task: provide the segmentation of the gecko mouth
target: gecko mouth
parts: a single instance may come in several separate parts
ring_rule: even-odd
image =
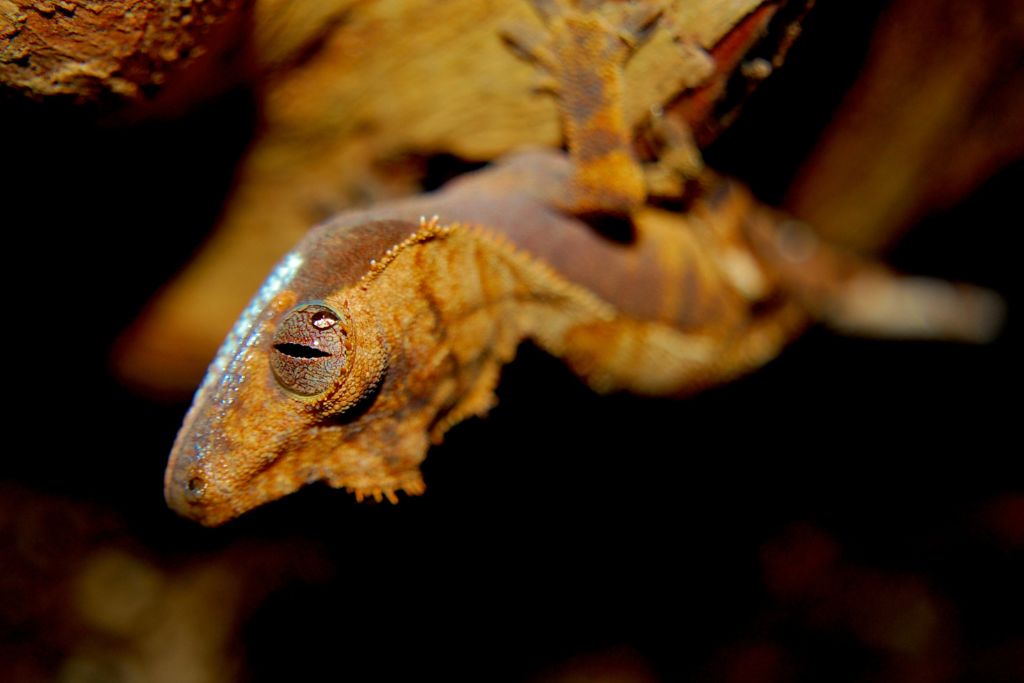
[[[331,354],[320,349],[313,347],[295,343],[280,343],[273,346],[275,350],[289,357],[311,359],[329,357]]]

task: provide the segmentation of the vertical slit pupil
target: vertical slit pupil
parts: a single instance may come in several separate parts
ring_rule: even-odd
[[[274,345],[275,350],[285,355],[296,358],[308,358],[306,359],[329,357],[331,354],[317,348],[301,344],[293,343],[280,343]]]

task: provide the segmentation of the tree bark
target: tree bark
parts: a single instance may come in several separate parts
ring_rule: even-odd
[[[0,88],[33,99],[63,99],[78,105],[89,104],[103,111],[137,105],[170,91],[173,96],[161,100],[162,104],[178,97],[191,102],[209,90],[224,75],[212,65],[239,43],[250,4],[247,0],[0,0]]]

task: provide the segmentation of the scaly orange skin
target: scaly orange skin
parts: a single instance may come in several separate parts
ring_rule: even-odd
[[[243,315],[215,359],[175,442],[164,483],[168,504],[183,515],[213,526],[316,480],[381,500],[424,491],[419,465],[452,425],[491,408],[500,371],[526,339],[564,360],[597,391],[625,390],[652,395],[682,395],[734,377],[766,363],[813,318],[852,330],[977,338],[985,336],[992,309],[977,291],[961,298],[917,281],[907,287],[883,269],[827,248],[800,226],[759,205],[735,185],[706,173],[699,181],[703,193],[680,214],[646,205],[643,190],[622,177],[643,178],[617,114],[619,84],[611,83],[612,96],[590,93],[597,107],[579,107],[578,87],[602,86],[602,79],[567,78],[558,87],[571,152],[525,152],[449,184],[440,192],[341,215],[312,231],[281,263]],[[595,55],[594,45],[614,38],[605,19],[551,0],[536,0],[552,28],[555,47],[574,44]],[[626,234],[611,240],[580,216],[618,215]],[[638,3],[618,18],[633,25],[652,15],[651,3]],[[613,68],[595,68],[595,74],[616,73],[627,50],[606,50]],[[965,303],[981,312],[960,322]]]
[[[571,182],[571,164],[558,152],[525,154],[458,182],[438,193],[340,217],[312,231],[284,261],[236,327],[214,363],[179,434],[168,468],[165,493],[172,508],[211,526],[316,480],[378,498],[423,491],[418,465],[451,425],[489,409],[500,370],[526,338],[565,360],[598,391],[621,389],[652,394],[681,394],[731,377],[769,360],[807,319],[800,308],[782,298],[770,305],[753,306],[774,293],[751,259],[761,291],[745,293],[720,263],[751,257],[743,235],[749,196],[728,188],[683,216],[649,208],[636,214],[636,239],[624,244],[600,236],[587,224],[554,208],[551,201]],[[275,379],[271,360],[292,362],[275,348],[275,334],[294,306],[317,303],[337,311],[348,345],[342,373],[317,396],[299,396]]]

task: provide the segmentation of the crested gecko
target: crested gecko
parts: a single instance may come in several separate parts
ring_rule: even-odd
[[[983,291],[894,275],[883,267],[831,248],[804,226],[755,202],[740,186],[689,163],[676,165],[681,184],[698,186],[683,212],[659,208],[648,196],[649,179],[665,177],[666,167],[638,163],[621,115],[621,65],[659,23],[661,4],[533,1],[548,30],[544,34],[513,27],[506,38],[546,72],[562,111],[568,151],[525,151],[447,184],[441,191],[337,216],[310,232],[279,264],[242,315],[215,358],[176,439],[167,469],[164,492],[171,508],[206,525],[217,525],[317,480],[378,500],[425,491],[418,465],[451,426],[491,409],[501,369],[526,339],[563,360],[597,392],[623,390],[652,395],[682,395],[728,380],[767,362],[809,323],[819,321],[852,332],[981,339],[990,334],[997,304]]]

